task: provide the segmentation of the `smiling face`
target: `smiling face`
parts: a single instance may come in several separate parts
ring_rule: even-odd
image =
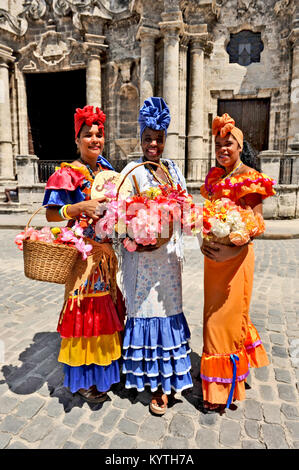
[[[144,155],[148,160],[153,162],[158,163],[162,154],[164,150],[165,144],[165,132],[161,130],[154,130],[147,127],[142,134],[141,145]]]
[[[102,153],[104,146],[104,138],[102,130],[96,123],[91,126],[84,124],[80,132],[78,137],[76,139],[76,143],[80,153],[82,159],[87,162],[96,161],[98,156]]]
[[[215,139],[215,148],[216,158],[219,164],[224,167],[227,172],[231,171],[240,161],[241,148],[238,143],[236,139],[229,133],[225,137],[221,137],[218,134]]]

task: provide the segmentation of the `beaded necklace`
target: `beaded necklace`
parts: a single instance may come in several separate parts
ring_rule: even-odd
[[[164,172],[166,173],[169,178],[170,182],[171,180],[172,187],[175,187],[175,184],[173,179],[168,169],[165,164],[160,161],[159,163]],[[160,184],[160,185],[164,185],[166,184],[164,180],[161,179],[151,167],[150,164],[147,168],[153,176]]]
[[[240,161],[240,163],[236,166],[238,167],[233,168],[233,170],[229,173],[221,178],[221,179],[225,180],[226,179],[232,175],[243,165],[242,161]]]

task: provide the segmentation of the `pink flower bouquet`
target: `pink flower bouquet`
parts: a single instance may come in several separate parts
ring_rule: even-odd
[[[183,229],[188,233],[196,230],[196,224],[199,219],[199,208],[195,206],[191,197],[178,185],[176,189],[167,185],[162,185],[158,187],[152,187],[143,193],[126,198],[116,197],[110,185],[108,189],[109,197],[113,196],[105,206],[105,212],[103,216],[96,224],[95,229],[97,235],[110,237],[115,236],[115,232],[124,239],[123,244],[128,251],[135,251],[139,245],[144,246],[160,246],[172,237],[173,229]]]
[[[84,261],[92,249],[92,245],[85,243],[83,233],[83,229],[77,221],[73,227],[61,227],[63,228],[55,227],[54,228],[44,227],[39,230],[30,227],[26,229],[15,237],[15,242],[20,250],[23,251],[23,241],[25,240],[42,241],[48,243],[59,244],[63,244],[75,247],[81,254]]]

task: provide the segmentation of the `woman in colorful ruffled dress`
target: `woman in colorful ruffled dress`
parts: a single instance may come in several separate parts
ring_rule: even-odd
[[[159,248],[141,247],[134,252],[123,250],[123,259],[122,263],[125,301],[128,315],[123,339],[123,371],[126,375],[125,387],[143,391],[147,385],[153,394],[149,409],[155,414],[165,414],[168,403],[168,397],[174,398],[174,394],[192,386],[192,379],[190,373],[191,364],[189,355],[190,351],[188,343],[190,332],[182,308],[182,292],[181,269],[182,250],[181,241],[173,237]],[[180,184],[182,188],[186,189],[185,179],[178,167],[172,160],[162,159],[167,130],[170,120],[169,110],[164,100],[158,97],[152,97],[144,101],[139,116],[141,144],[144,156],[136,162],[131,162],[121,172],[126,175],[135,165],[144,161],[150,161],[161,165],[163,170],[153,165],[146,165],[136,168],[128,177],[135,176],[141,193],[151,187],[156,187],[167,182],[164,171],[169,175],[173,185]]]
[[[203,330],[204,340],[201,364],[201,372],[204,406],[211,410],[220,410],[230,406],[231,400],[245,400],[245,380],[249,373],[249,367],[262,367],[268,365],[268,358],[257,331],[250,319],[249,310],[253,283],[254,265],[254,253],[252,241],[243,246],[229,246],[214,242],[204,241],[201,248],[204,255],[204,326]],[[242,207],[250,206],[254,212],[262,214],[262,200],[275,194],[273,187],[275,181],[243,163],[240,157],[243,146],[243,132],[235,126],[235,121],[227,114],[214,118],[212,131],[215,136],[216,158],[222,168],[215,167],[210,170],[201,189],[202,196],[212,201],[224,197],[230,199]]]
[[[100,403],[107,399],[107,392],[113,384],[120,381],[118,360],[121,356],[121,348],[120,333],[123,329],[124,317],[124,308],[121,295],[116,284],[117,259],[111,245],[95,236],[94,225],[98,218],[95,213],[101,199],[91,200],[90,196],[92,184],[97,172],[114,169],[105,158],[100,155],[104,145],[104,130],[105,114],[97,107],[94,113],[93,106],[86,106],[82,109],[78,108],[74,116],[76,144],[80,155],[72,164],[64,163],[48,179],[43,205],[47,205],[47,221],[67,220],[69,227],[78,221],[87,241],[93,245],[93,263],[86,263],[79,277],[75,267],[71,277],[66,283],[65,302],[60,316],[57,330],[63,338],[58,360],[64,364],[65,379],[64,384],[72,393],[76,392],[89,402]]]

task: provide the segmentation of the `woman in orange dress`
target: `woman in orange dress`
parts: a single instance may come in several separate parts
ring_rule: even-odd
[[[242,246],[231,246],[204,240],[201,247],[204,257],[204,325],[203,332],[204,340],[201,364],[201,374],[204,404],[205,408],[216,411],[229,407],[232,400],[245,400],[245,380],[249,373],[249,367],[262,367],[270,364],[257,331],[250,319],[249,310],[253,283],[254,265],[254,251],[252,242]],[[214,118],[212,131],[215,136],[216,158],[222,168],[215,167],[210,170],[201,189],[201,196],[212,201],[224,197],[230,199],[242,207],[250,206],[255,213],[262,214],[262,200],[275,194],[273,187],[274,180],[244,164],[240,157],[243,146],[243,132],[235,126],[235,121],[227,114]]]

